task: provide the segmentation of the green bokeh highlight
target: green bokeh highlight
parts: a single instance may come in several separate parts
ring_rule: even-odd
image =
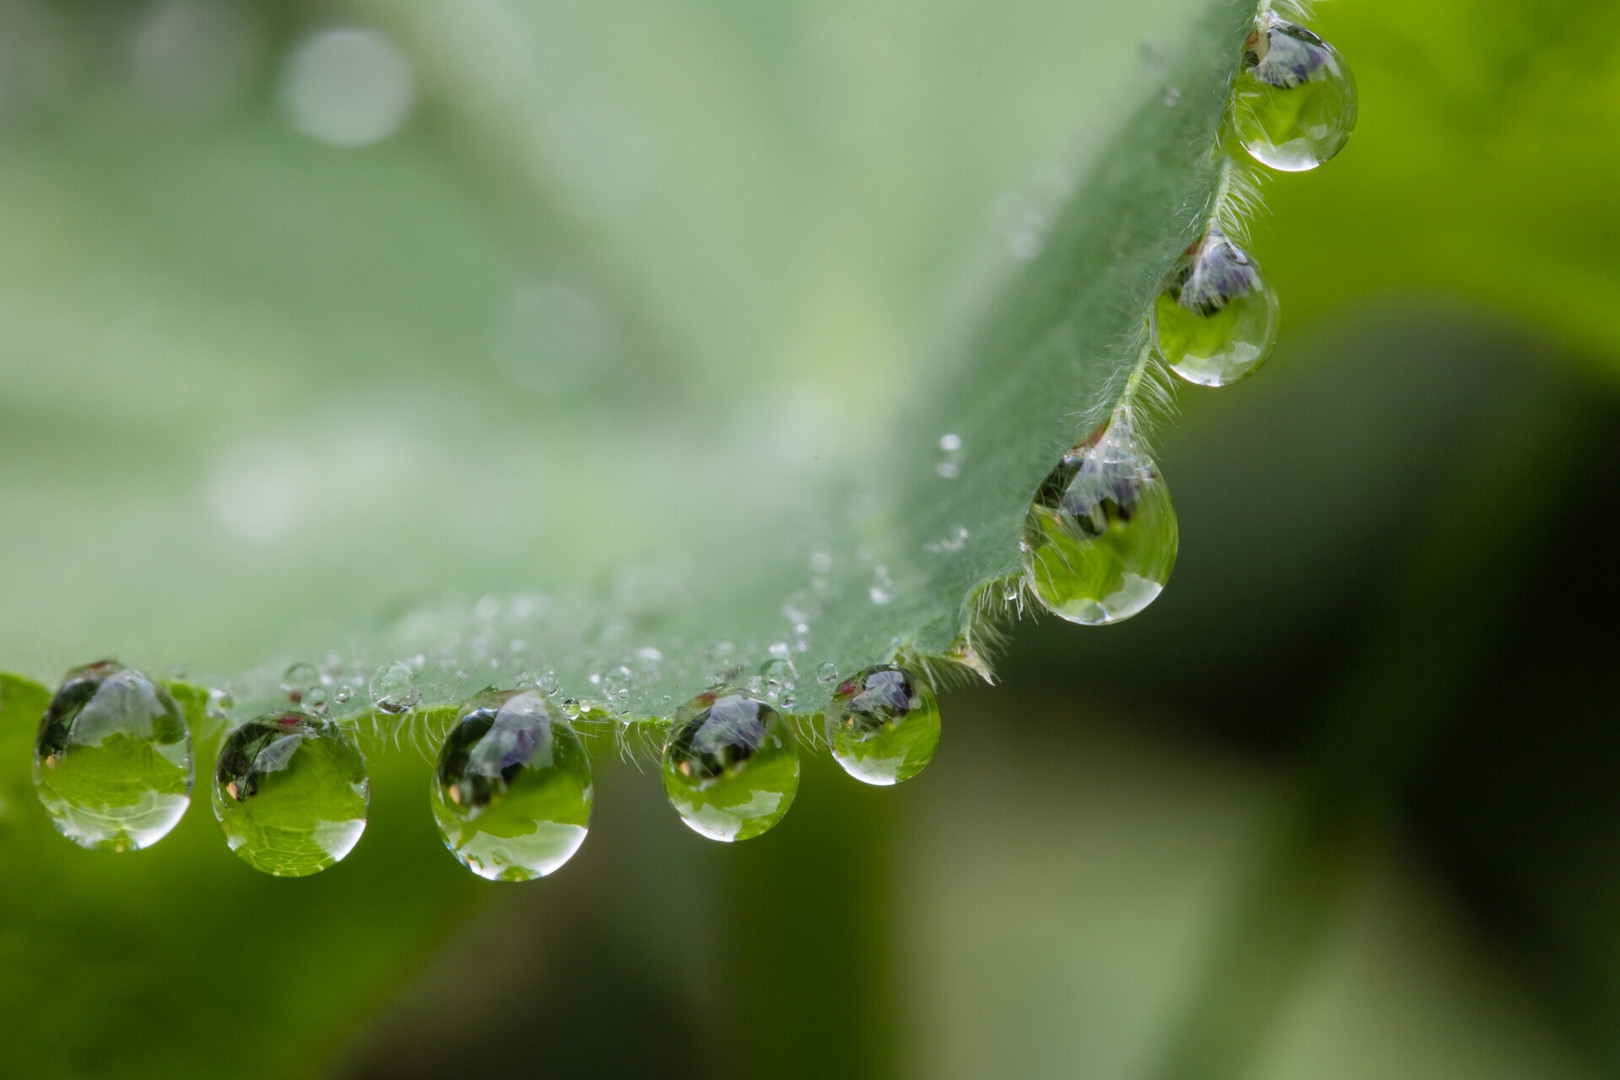
[[[222,746],[214,776],[213,807],[230,849],[255,869],[279,877],[303,877],[325,870],[348,856],[364,832],[369,801],[369,781],[365,761],[356,742],[339,723],[293,711],[247,722],[233,731]]]

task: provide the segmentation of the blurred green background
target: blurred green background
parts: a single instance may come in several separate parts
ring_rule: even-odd
[[[476,881],[443,852],[425,807],[426,762],[375,748],[372,823],[350,860],[309,881],[269,881],[227,857],[201,800],[169,840],[133,858],[85,855],[49,832],[25,774],[31,725],[7,703],[0,750],[0,1076],[540,1076],[1270,1078],[1620,1077],[1620,740],[1610,696],[1620,575],[1607,558],[1620,483],[1615,241],[1620,239],[1620,10],[1610,3],[1335,0],[1310,24],[1344,51],[1361,84],[1361,127],[1339,160],[1268,184],[1251,245],[1283,297],[1279,352],[1255,380],[1224,392],[1185,391],[1158,444],[1181,518],[1182,554],[1169,590],[1142,617],[1102,631],[1024,620],[991,688],[948,693],[939,759],[904,789],[861,790],[813,757],[795,811],[767,838],[731,849],[696,838],[668,810],[653,772],[601,763],[591,839],[555,879],[517,888]],[[625,7],[530,0],[274,5],[234,0],[5,2],[0,21],[0,663],[44,678],[109,651],[152,669],[230,670],[426,589],[503,590],[594,575],[624,559],[723,552],[739,499],[764,522],[873,453],[931,338],[948,330],[988,274],[1027,258],[1069,173],[1158,82],[1198,3],[651,2]]]

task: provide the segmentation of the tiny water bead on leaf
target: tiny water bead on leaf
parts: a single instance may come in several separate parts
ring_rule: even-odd
[[[461,863],[488,880],[527,881],[553,873],[572,857],[585,840],[592,810],[593,788],[590,762],[583,743],[559,709],[539,690],[482,693],[464,705],[438,756],[431,788],[431,806],[445,844]]]
[[[1245,378],[1262,366],[1276,340],[1279,320],[1277,296],[1256,263],[1216,226],[1211,225],[1205,237],[1185,251],[1166,277],[1152,309],[1157,350],[1177,375],[1200,386],[1224,386]]]
[[[1340,152],[1355,126],[1358,111],[1356,85],[1348,67],[1334,47],[1302,27],[1265,15],[1246,41],[1234,97],[1236,131],[1240,141],[1250,155],[1267,167],[1288,172],[1306,171],[1324,163]]]
[[[395,661],[384,665],[377,670],[370,681],[369,688],[373,704],[379,711],[392,715],[402,714],[417,706],[422,701],[422,691],[416,684],[416,672],[412,665],[404,661]]]
[[[1178,542],[1177,523],[1167,488],[1154,463],[1139,446],[1128,415],[1119,411],[1106,425],[1065,455],[1043,482],[1028,512],[1022,544],[1026,582],[1041,603],[1060,617],[1085,625],[1101,625],[1126,619],[1145,608],[1160,593],[1174,566]]]
[[[339,862],[354,848],[365,828],[370,786],[365,761],[357,744],[340,723],[291,709],[246,722],[231,733],[220,750],[213,787],[213,807],[230,848],[253,868],[276,876],[299,877],[317,873]]]
[[[718,689],[702,693],[678,710],[663,753],[663,777],[667,795],[687,826],[707,838],[726,842],[750,839],[767,831],[785,816],[796,794],[800,770],[798,749],[779,713],[765,702],[730,690]]]
[[[37,729],[32,776],[41,803],[59,832],[84,848],[113,851],[139,850],[153,845],[171,831],[189,807],[194,772],[192,742],[182,709],[171,694],[140,672],[107,660],[70,670],[48,706]]]
[[[849,775],[865,783],[882,786],[892,785],[916,776],[931,761],[940,739],[940,716],[934,692],[915,674],[895,664],[869,667],[837,686],[828,716],[828,735],[834,758]]]

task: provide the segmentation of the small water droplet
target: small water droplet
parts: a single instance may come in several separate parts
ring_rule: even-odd
[[[1128,416],[1119,413],[1087,441],[1069,452],[1045,479],[1029,510],[1022,544],[1026,579],[1032,592],[1045,606],[1065,619],[1089,626],[1120,621],[1142,610],[1160,593],[1174,565],[1178,541],[1177,523],[1167,488],[1154,463],[1138,445]]]
[[[373,704],[379,711],[394,715],[403,714],[420,703],[422,695],[420,688],[415,685],[416,671],[412,664],[404,661],[394,661],[379,668],[370,680],[369,690]],[[459,674],[458,678],[465,678],[466,674]]]
[[[594,800],[590,761],[582,741],[562,714],[542,693],[533,690],[485,693],[464,704],[438,755],[431,792],[432,810],[447,847],[463,865],[489,880],[524,881],[552,874],[573,856],[585,840]]]
[[[949,535],[942,539],[928,542],[923,545],[923,549],[926,553],[935,554],[943,554],[959,552],[965,548],[969,533],[965,527],[957,526],[950,531]]]
[[[1238,137],[1249,154],[1263,164],[1280,171],[1295,172],[1316,168],[1340,152],[1355,126],[1358,111],[1356,85],[1348,67],[1335,48],[1304,28],[1266,14],[1245,42],[1241,71],[1235,91],[1235,118]]]
[[[211,688],[208,693],[205,713],[212,720],[223,721],[229,720],[235,706],[234,699],[228,690],[221,688]]]
[[[787,650],[784,644],[782,656],[774,656],[761,667],[761,676],[764,681],[764,691],[768,699],[774,702],[785,704],[784,698],[792,693],[797,684],[798,674],[794,664],[787,657]]]
[[[897,594],[896,585],[887,567],[883,565],[879,565],[874,568],[872,582],[868,591],[871,602],[880,605],[885,605],[893,602]]]
[[[1173,107],[1177,105],[1181,98],[1181,90],[1175,86],[1166,87],[1162,100],[1164,107]]]
[[[1205,236],[1180,257],[1163,282],[1154,304],[1154,332],[1158,350],[1178,376],[1202,386],[1225,386],[1249,376],[1263,364],[1275,342],[1279,324],[1277,295],[1255,262],[1213,224]]]
[[[941,458],[936,464],[936,474],[947,479],[953,479],[960,475],[963,455],[961,436],[954,434],[947,434],[939,438],[938,443]]]
[[[290,710],[248,721],[231,733],[221,748],[214,775],[213,808],[230,848],[253,868],[276,876],[299,877],[317,873],[337,863],[353,849],[365,829],[369,798],[369,780],[363,755],[347,731],[337,722]]]
[[[933,757],[940,738],[940,716],[935,695],[913,672],[896,665],[880,665],[867,668],[837,687],[828,716],[828,736],[834,758],[849,775],[866,783],[884,787],[915,777]]]
[[[794,800],[799,780],[799,752],[780,715],[770,704],[722,688],[701,694],[679,709],[663,752],[663,774],[667,797],[691,829],[710,839],[729,842],[749,839],[765,832],[782,819]]]
[[[305,708],[313,712],[318,712],[324,708],[327,697],[327,692],[324,686],[316,685],[307,690],[303,696],[303,703]]]
[[[825,684],[829,684],[837,680],[838,670],[836,663],[829,661],[818,666],[816,674],[818,682]]]
[[[735,678],[741,670],[741,663],[736,654],[736,648],[731,641],[718,641],[709,646],[707,652],[708,678],[711,683],[725,683]]]
[[[108,660],[70,670],[41,718],[34,747],[33,778],[38,797],[57,831],[84,848],[122,852],[150,847],[174,829],[189,805],[193,781],[193,749],[184,713],[169,692],[140,672]]]
[[[832,554],[818,550],[810,556],[809,564],[813,573],[824,574],[831,570],[833,563]]]

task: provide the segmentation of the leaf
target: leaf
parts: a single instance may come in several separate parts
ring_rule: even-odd
[[[954,98],[915,105],[917,161],[881,182],[899,188],[835,228],[842,204],[752,236],[757,225],[795,218],[774,197],[743,209],[743,225],[716,225],[699,204],[683,237],[659,204],[618,214],[568,202],[582,189],[511,173],[532,154],[437,103],[395,141],[348,154],[301,140],[261,97],[182,124],[107,76],[17,125],[1,158],[0,487],[1,658],[43,677],[105,653],[160,674],[183,662],[191,717],[218,676],[236,691],[239,716],[278,697],[288,660],[326,661],[357,683],[419,642],[434,646],[423,708],[547,664],[576,696],[598,696],[589,678],[654,647],[664,656],[657,677],[640,672],[624,708],[657,715],[708,681],[711,644],[726,639],[747,667],[793,633],[781,609],[829,554],[828,593],[799,664],[801,712],[823,702],[822,662],[847,673],[902,646],[940,653],[971,625],[976,590],[1015,570],[1023,507],[1055,455],[1107,408],[1130,367],[1149,290],[1210,209],[1217,177],[1211,152],[1250,4],[1197,0],[1163,13],[1076,11],[1061,35],[1044,9],[986,28],[982,13],[903,9],[931,67],[917,85]],[[172,1075],[187,1060],[249,1076],[298,1071],[375,1002],[483,886],[441,853],[422,805],[425,764],[369,741],[374,800],[367,838],[341,866],[306,882],[269,882],[225,854],[205,804],[214,733],[199,722],[197,804],[161,846],[126,858],[90,856],[55,837],[29,790],[25,764],[44,689],[9,675],[1,687],[7,881],[0,893],[0,991],[20,1032],[57,1031],[65,1001],[80,1027],[72,1039],[19,1041],[7,1052],[42,1075]],[[892,360],[915,337],[895,314],[984,289],[948,279],[964,227],[998,188],[1029,172],[1077,117],[1089,124],[1072,194],[1048,234],[1035,227],[1052,208],[1024,193],[987,276],[1006,279],[982,320],[956,305],[932,362],[908,374]],[[707,87],[680,132],[730,131],[759,169],[801,196],[821,182],[808,151],[777,161],[785,139],[740,96]],[[820,276],[788,277],[765,305],[780,337],[759,331],[745,287],[759,274],[726,259],[828,231],[866,243],[824,253]],[[746,17],[711,14],[687,38],[704,76],[747,83]],[[709,179],[724,147],[710,144],[664,177],[683,198]],[[1005,85],[963,76],[962,58],[988,47],[1007,51]],[[937,475],[938,436],[963,438],[962,475]],[[991,150],[931,149],[960,125]],[[896,599],[871,601],[877,565],[890,568]],[[1040,235],[1043,254],[1026,268],[1006,254],[1008,235],[1021,253]],[[495,604],[420,598],[445,586]],[[698,296],[707,267],[734,296]],[[399,614],[378,631],[380,605],[403,594]],[[696,115],[722,99],[733,125]],[[718,176],[721,203],[749,181]],[[859,194],[868,182],[852,171],[836,191]],[[901,270],[929,249],[929,273]],[[707,243],[711,226],[739,243]]]
[[[544,272],[511,286],[501,263],[531,256],[499,240],[473,185],[445,171],[453,145],[425,133],[343,160],[248,115],[223,135],[147,126],[119,139],[109,131],[131,120],[119,102],[98,101],[73,123],[33,135],[4,167],[49,229],[23,227],[3,276],[36,293],[12,321],[13,349],[33,361],[11,402],[8,442],[52,445],[49,497],[36,474],[14,478],[8,522],[52,522],[14,539],[34,578],[11,592],[62,641],[71,625],[127,659],[225,676],[244,713],[282,701],[282,670],[294,660],[322,660],[362,705],[365,682],[381,663],[421,655],[423,704],[453,703],[485,685],[553,670],[565,694],[656,718],[724,673],[753,674],[776,646],[798,666],[797,710],[818,710],[831,690],[819,669],[847,673],[905,650],[939,656],[971,630],[977,591],[1018,570],[1017,537],[1029,495],[1060,452],[1106,413],[1139,355],[1137,335],[1153,285],[1211,212],[1217,176],[1213,147],[1248,6],[1208,5],[1184,55],[1160,73],[1127,55],[1125,83],[1148,91],[1106,120],[1119,137],[1079,169],[1082,179],[1032,263],[1011,278],[987,316],[914,375],[837,388],[808,431],[777,442],[793,411],[745,393],[720,401],[700,375],[683,390],[680,364],[582,256],[567,256],[570,225],[552,225]],[[551,349],[586,348],[587,379],[618,349],[618,372],[573,395],[553,355],[496,361],[553,364],[540,381],[560,395],[549,404],[460,363],[491,294],[506,290],[497,353],[551,333]],[[382,630],[362,610],[382,598],[444,587],[509,594],[489,603],[408,601]],[[947,481],[935,473],[941,435],[962,439],[961,476]],[[72,572],[95,559],[111,589],[67,590]],[[74,312],[110,308],[100,343],[85,340]],[[175,472],[203,472],[203,495],[173,490]],[[99,348],[116,357],[119,376],[83,355]],[[123,445],[135,463],[111,469],[109,452]],[[117,543],[100,542],[108,521],[118,521]],[[273,660],[244,678],[242,663]]]

